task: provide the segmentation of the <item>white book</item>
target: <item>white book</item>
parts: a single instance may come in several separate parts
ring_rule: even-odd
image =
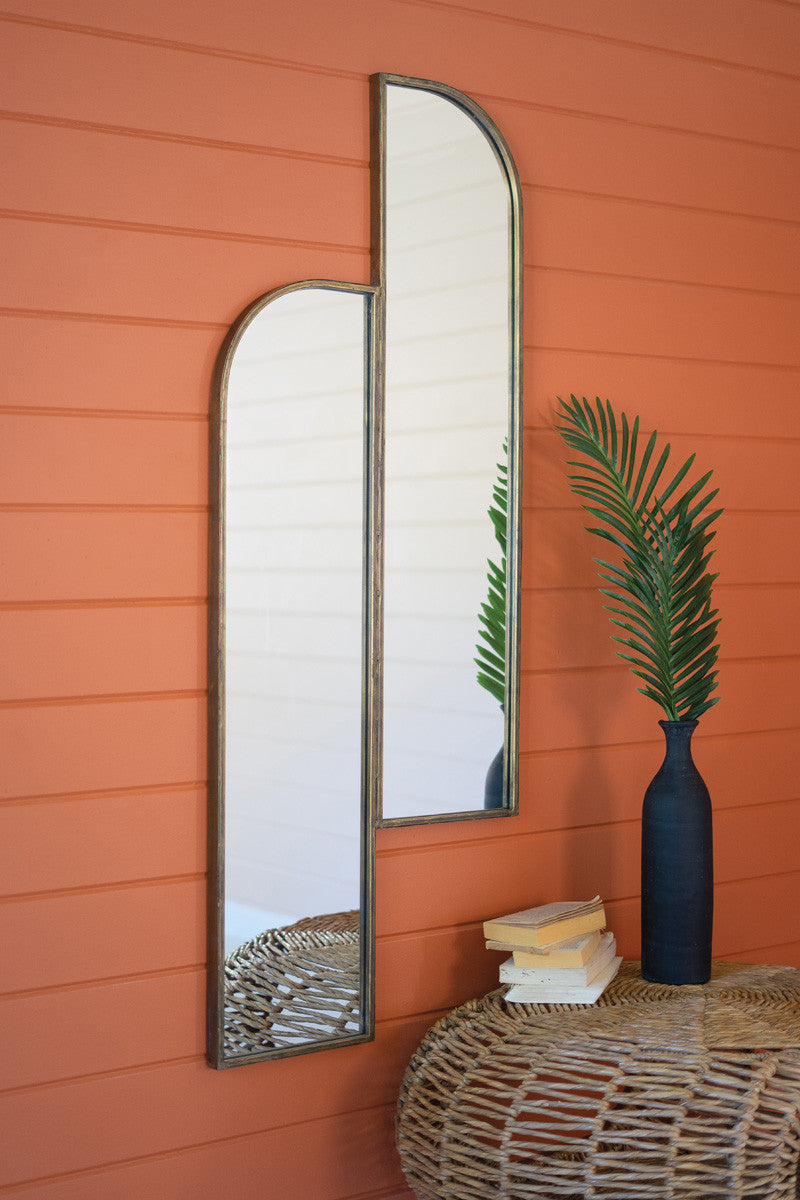
[[[510,987],[504,998],[509,1003],[545,1004],[566,1004],[587,1005],[592,1004],[601,996],[605,989],[617,973],[622,962],[622,957],[614,957],[610,963],[591,984],[582,986],[558,984],[548,985],[515,984]]]
[[[599,945],[592,956],[584,965],[576,967],[555,967],[548,965],[546,958],[537,966],[518,965],[512,956],[500,965],[499,976],[500,982],[531,985],[551,985],[586,986],[592,983],[609,964],[616,954],[616,941],[612,931],[602,935]]]

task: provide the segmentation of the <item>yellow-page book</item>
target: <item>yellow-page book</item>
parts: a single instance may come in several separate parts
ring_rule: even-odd
[[[513,948],[513,956],[515,965],[526,967],[578,968],[586,965],[598,948],[602,935],[599,929],[586,934],[542,948],[531,947],[527,949]],[[504,945],[497,945],[490,948],[505,949]]]
[[[510,949],[534,947],[544,947],[604,928],[606,923],[603,905],[599,896],[585,902],[575,901],[555,902],[484,921],[484,934],[488,941],[501,943],[501,947]]]

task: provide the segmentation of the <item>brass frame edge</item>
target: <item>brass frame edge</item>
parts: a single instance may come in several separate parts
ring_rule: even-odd
[[[376,402],[382,424],[385,416],[386,283],[386,88],[388,84],[427,91],[443,97],[464,111],[482,131],[496,157],[508,188],[509,214],[509,405],[508,428],[509,510],[514,513],[513,536],[507,541],[507,628],[515,630],[515,636],[509,640],[505,707],[504,774],[505,801],[503,808],[408,817],[383,817],[381,780],[376,791],[376,828],[390,828],[514,816],[519,812],[518,780],[519,732],[522,481],[523,406],[522,401],[523,265],[523,231],[522,190],[517,168],[505,138],[496,123],[478,103],[454,87],[431,80],[388,73],[378,73],[370,76],[371,190],[370,195],[372,276],[380,297],[380,311],[376,320],[381,351],[381,373],[376,383]],[[380,632],[383,637],[383,598],[381,594]],[[381,684],[381,729],[382,733],[382,688]],[[385,485],[382,472],[382,494]]]
[[[218,353],[212,378],[209,451],[210,480],[209,487],[210,518],[209,523],[208,739],[207,1018],[207,1062],[218,1070],[354,1045],[375,1039],[374,973],[375,926],[374,790],[369,782],[375,773],[374,754],[369,734],[371,718],[374,634],[365,604],[371,584],[368,555],[363,553],[362,606],[366,618],[362,644],[362,750],[360,866],[360,967],[363,984],[361,1032],[304,1045],[225,1056],[224,1047],[224,936],[225,696],[223,657],[225,641],[225,596],[224,592],[226,455],[224,437],[227,426],[227,392],[232,358],[248,326],[270,303],[294,291],[314,289],[356,293],[364,297],[365,354],[364,377],[364,459],[367,466],[362,507],[362,544],[374,535],[374,518],[370,506],[372,453],[368,417],[374,405],[375,318],[376,286],[325,279],[307,279],[272,289],[248,305],[230,326]]]

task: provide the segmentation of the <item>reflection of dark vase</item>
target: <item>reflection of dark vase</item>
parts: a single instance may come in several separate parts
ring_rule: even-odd
[[[642,820],[642,975],[650,981],[673,984],[704,983],[710,977],[713,898],[712,814],[709,793],[691,756],[691,738],[698,721],[659,721],[667,740],[665,761],[645,792]]]
[[[502,746],[488,768],[485,785],[484,809],[498,809],[504,807],[504,749]]]

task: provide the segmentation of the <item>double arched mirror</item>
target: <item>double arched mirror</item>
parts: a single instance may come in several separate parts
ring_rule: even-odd
[[[374,827],[515,812],[517,755],[520,444],[520,205],[518,180],[505,143],[485,113],[459,92],[425,81],[381,74],[373,79],[373,283],[303,281],[271,292],[246,309],[226,338],[216,370],[211,446],[209,1060],[223,1067],[364,1041],[372,1036],[374,928]]]

